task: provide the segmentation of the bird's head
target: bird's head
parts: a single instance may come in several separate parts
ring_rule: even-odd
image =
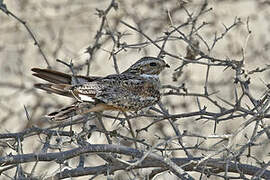
[[[153,57],[143,57],[131,66],[124,72],[122,73],[129,73],[136,74],[141,75],[139,74],[154,75],[159,75],[162,70],[167,67],[169,68],[170,66],[163,60],[159,58]]]

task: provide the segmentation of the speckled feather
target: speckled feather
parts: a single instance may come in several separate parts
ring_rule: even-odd
[[[159,91],[160,85],[159,79],[155,76],[146,76],[136,75],[126,73],[118,75],[110,75],[97,81],[85,83],[79,86],[73,87],[73,91],[79,100],[82,95],[87,95],[94,99],[102,102],[124,111],[137,111],[141,109],[155,104],[160,99],[160,95]]]

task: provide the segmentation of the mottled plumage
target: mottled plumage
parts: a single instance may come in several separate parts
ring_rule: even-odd
[[[103,77],[96,77],[74,76],[51,70],[35,68],[31,70],[35,72],[33,75],[43,79],[52,83],[53,84],[36,84],[35,87],[54,93],[75,98],[78,102],[71,106],[59,110],[48,115],[52,120],[63,120],[77,114],[83,114],[89,112],[96,112],[106,110],[129,111],[137,111],[155,104],[159,101],[160,97],[159,89],[160,87],[160,83],[158,75],[165,67],[169,67],[164,61],[158,58],[150,57],[144,57],[139,60],[124,72],[120,74],[114,74]]]

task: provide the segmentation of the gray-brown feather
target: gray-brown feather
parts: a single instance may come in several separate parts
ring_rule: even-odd
[[[69,74],[64,73],[48,69],[34,68],[30,69],[34,72],[33,75],[49,82],[56,84],[64,84],[75,85],[76,83],[81,84],[85,83],[86,82],[91,82],[100,78],[102,77],[94,76],[90,76],[92,77],[87,76],[83,76],[79,75],[74,76]],[[78,82],[75,81],[77,80]]]
[[[88,95],[94,99],[101,101],[109,105],[120,108],[124,110],[128,110],[137,111],[145,107],[151,106],[156,103],[160,99],[160,95],[159,91],[160,83],[158,78],[154,76],[141,76],[130,74],[121,74],[119,75],[110,75],[98,81],[90,82],[86,83],[82,85],[73,87],[74,93],[78,95],[79,98],[81,94],[84,95]]]

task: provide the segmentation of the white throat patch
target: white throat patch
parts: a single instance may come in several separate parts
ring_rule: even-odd
[[[159,79],[159,76],[157,75],[150,75],[146,74],[142,74],[139,76],[146,78],[152,78]]]

